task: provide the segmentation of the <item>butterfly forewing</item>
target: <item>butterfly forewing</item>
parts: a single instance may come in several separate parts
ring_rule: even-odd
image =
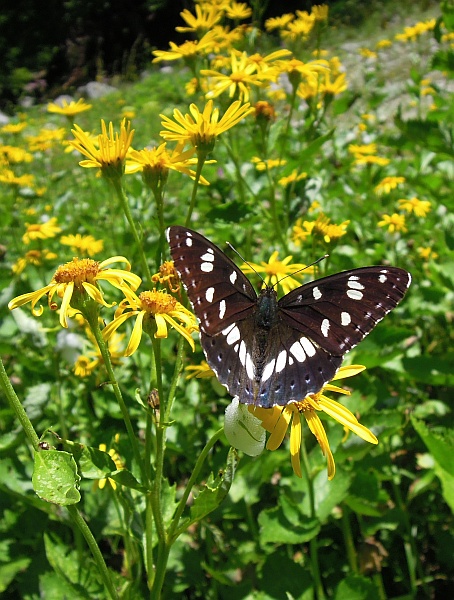
[[[343,355],[361,341],[387,313],[393,309],[403,297],[411,281],[410,275],[402,269],[391,267],[372,266],[347,271],[319,279],[294,290],[280,300],[279,304],[284,322],[304,333],[332,354]]]
[[[256,293],[249,281],[236,265],[218,248],[198,233],[179,226],[173,226],[166,231],[175,267],[181,278],[200,324],[200,329],[211,335],[217,334],[233,322],[247,318],[255,307],[257,299]]]
[[[243,403],[269,407],[300,401],[309,394],[316,393],[332,379],[343,360],[343,356],[369,333],[373,328],[403,297],[411,281],[410,275],[401,269],[390,267],[365,267],[322,278],[293,290],[278,301],[273,288],[265,288],[258,296],[247,278],[223,252],[200,234],[180,226],[173,226],[167,232],[172,257],[200,323],[201,343],[208,363],[222,384]]]

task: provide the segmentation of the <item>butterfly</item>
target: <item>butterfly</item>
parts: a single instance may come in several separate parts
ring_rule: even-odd
[[[361,341],[403,298],[411,282],[411,275],[401,268],[377,266],[364,267],[342,272],[318,279],[294,289],[278,300],[275,288],[266,286],[257,294],[249,280],[226,254],[201,234],[181,226],[173,226],[167,229],[167,237],[175,267],[183,283],[199,322],[201,344],[208,364],[232,396],[238,396],[240,402],[266,408],[301,401],[309,394],[317,393],[332,379],[342,362],[344,355]]]

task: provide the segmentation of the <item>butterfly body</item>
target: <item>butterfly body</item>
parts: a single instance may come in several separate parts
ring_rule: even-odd
[[[208,363],[222,384],[243,403],[268,407],[300,401],[310,393],[317,393],[335,374],[342,362],[343,356],[371,331],[375,326],[403,297],[411,281],[410,275],[406,271],[393,267],[365,267],[328,276],[299,287],[278,300],[275,290],[268,286],[262,289],[258,296],[248,279],[222,251],[200,234],[180,226],[168,228],[167,234],[174,263],[186,289],[200,325],[201,344]]]

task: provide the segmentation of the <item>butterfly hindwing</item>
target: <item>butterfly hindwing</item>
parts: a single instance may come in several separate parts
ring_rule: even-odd
[[[257,298],[256,292],[247,278],[233,262],[218,248],[204,237],[196,232],[180,226],[174,226],[167,229],[167,234],[171,252],[175,267],[181,278],[200,324],[200,330],[214,336],[233,322],[247,318],[255,306]]]
[[[261,336],[253,320],[244,320],[232,324],[216,336],[210,336],[201,332],[201,341],[207,361],[221,383],[225,385],[231,395],[238,396],[240,402],[247,404],[255,404],[266,408],[275,405],[283,405],[300,400],[310,393],[315,393],[334,376],[342,361],[342,357],[332,356],[296,329],[277,323],[266,336]]]

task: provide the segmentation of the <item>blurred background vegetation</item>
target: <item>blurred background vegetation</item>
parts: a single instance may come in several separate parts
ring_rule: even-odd
[[[91,80],[99,81],[116,77],[133,81],[150,62],[152,48],[167,48],[170,39],[178,44],[187,39],[187,34],[175,34],[175,26],[180,24],[180,12],[185,8],[192,7],[192,3],[184,0],[96,0],[48,0],[45,4],[31,0],[21,0],[19,10],[17,0],[3,0],[0,15],[0,54],[2,58],[0,72],[0,110],[11,112],[22,96],[30,96],[41,101],[62,93],[71,93],[79,86]],[[340,24],[358,26],[375,14],[378,27],[385,28],[389,20],[416,9],[423,10],[436,3],[428,0],[394,2],[387,0],[324,0],[330,7],[330,22],[332,31]],[[284,8],[279,0],[255,0],[257,25],[260,26],[266,18],[298,9],[310,11],[312,5],[319,3],[308,0],[286,0]]]

